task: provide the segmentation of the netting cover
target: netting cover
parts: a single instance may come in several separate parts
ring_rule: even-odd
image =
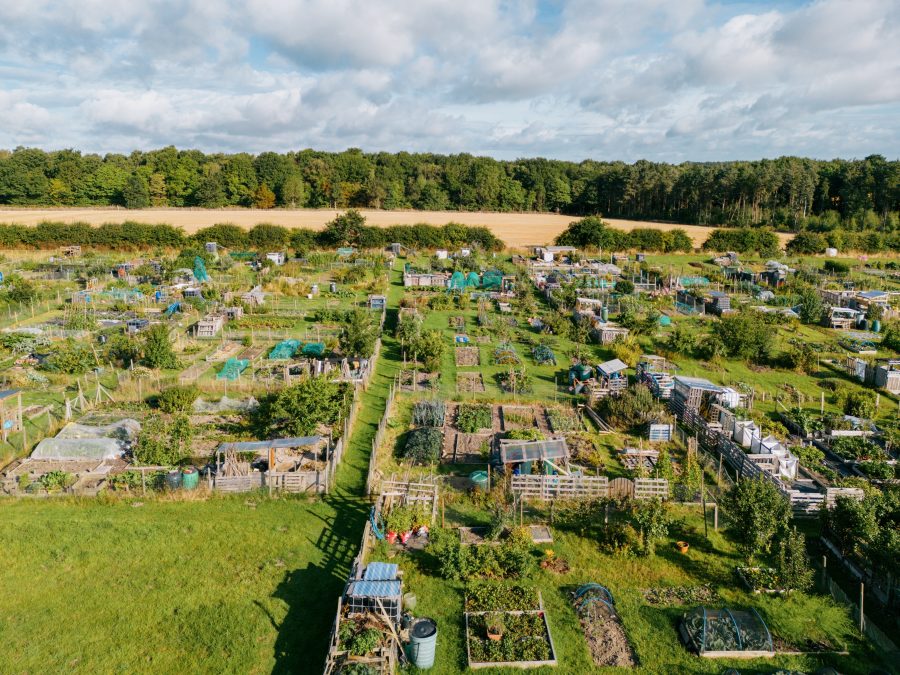
[[[502,274],[496,271],[489,271],[484,274],[481,286],[486,289],[493,289],[500,288],[502,283]]]
[[[301,345],[300,341],[294,339],[290,339],[281,342],[272,349],[268,356],[269,359],[278,360],[289,359],[293,357]]]
[[[118,458],[123,454],[124,447],[122,442],[111,438],[50,438],[41,440],[31,455],[32,459],[51,460],[95,460],[99,461]]]
[[[304,345],[300,353],[305,356],[323,356],[325,349],[325,344],[321,342],[312,342]]]
[[[222,369],[217,375],[217,379],[226,379],[232,381],[236,380],[239,376],[249,365],[249,360],[245,359],[238,359],[235,357],[230,357],[225,363]]]
[[[465,275],[461,271],[456,271],[451,276],[449,284],[449,288],[455,290],[462,290],[466,283]]]
[[[757,652],[770,653],[774,651],[772,639],[766,624],[755,610],[744,611],[699,607],[688,612],[683,616],[682,625],[686,639],[700,654],[709,655],[732,652]]]
[[[247,399],[234,399],[224,396],[218,401],[206,401],[202,399],[197,399],[193,404],[191,409],[195,412],[201,413],[242,412],[253,410],[259,406],[258,401],[252,396]]]
[[[467,275],[465,283],[466,287],[473,287],[478,288],[481,284],[480,277],[476,272],[472,271]]]
[[[128,418],[106,425],[86,425],[70,422],[56,435],[55,439],[85,439],[108,438],[123,441],[130,441],[135,439],[140,431],[141,425],[136,419]]]
[[[202,257],[196,255],[194,262],[194,267],[193,272],[195,279],[199,282],[206,282],[210,280],[205,264]]]

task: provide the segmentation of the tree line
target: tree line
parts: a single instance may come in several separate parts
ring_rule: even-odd
[[[153,248],[176,248],[212,242],[232,251],[272,251],[289,249],[302,252],[314,249],[331,249],[342,246],[354,246],[364,249],[383,248],[392,243],[398,243],[413,249],[455,248],[473,246],[489,251],[501,251],[505,245],[488,228],[451,223],[441,226],[422,224],[381,227],[365,225],[365,219],[358,211],[350,210],[335,218],[321,231],[262,223],[248,230],[232,224],[218,224],[201,229],[189,236],[183,229],[164,223],[149,224],[130,221],[93,226],[83,223],[42,222],[35,226],[0,224],[0,249],[49,249],[71,245],[105,249],[130,250]]]
[[[778,230],[826,232],[833,230],[895,232],[900,230],[900,163],[875,154],[860,160],[818,160],[794,157],[748,161],[668,164],[641,160],[634,163],[592,161],[572,162],[534,158],[503,161],[466,154],[365,153],[356,148],[337,153],[317,151],[211,154],[171,147],[128,154],[83,154],[75,150],[46,151],[22,147],[0,153],[0,204],[39,206],[69,205],[90,206],[121,205],[129,208],[199,206],[305,207],[553,212],[728,226],[770,226]]]

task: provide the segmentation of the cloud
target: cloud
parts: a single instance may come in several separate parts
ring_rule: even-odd
[[[88,151],[120,151],[172,144],[212,151],[290,150],[304,147],[487,153],[502,157],[538,155],[566,158],[699,160],[760,157],[785,153],[824,156],[900,155],[900,5],[892,0],[830,0],[720,4],[702,0],[525,0],[513,3],[499,0],[195,0],[108,3],[104,0],[36,0],[0,6],[0,148],[31,144],[47,148],[73,146]]]

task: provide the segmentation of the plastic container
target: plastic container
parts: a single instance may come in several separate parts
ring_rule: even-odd
[[[881,328],[881,324],[880,320],[876,319],[871,322],[871,331],[877,333],[879,333]]]
[[[486,471],[479,470],[471,473],[469,477],[476,489],[487,491],[488,481],[488,475]]]
[[[601,319],[603,322],[607,322],[608,320],[609,315],[609,311],[607,307],[604,305],[601,309]]]
[[[335,282],[330,282],[329,288],[331,293],[336,293],[337,291],[337,283]]]
[[[170,471],[166,474],[165,481],[167,488],[171,490],[175,490],[179,489],[182,485],[182,475],[181,471],[175,470],[174,471]]]
[[[662,327],[666,327],[671,325],[672,321],[670,317],[666,315],[662,315],[659,317],[658,324]]]
[[[182,469],[182,474],[181,485],[184,490],[193,490],[197,488],[199,484],[199,473],[197,469],[191,465]]]
[[[434,665],[437,635],[437,626],[433,619],[421,618],[414,622],[409,632],[410,640],[407,650],[410,661],[419,669],[429,669]]]

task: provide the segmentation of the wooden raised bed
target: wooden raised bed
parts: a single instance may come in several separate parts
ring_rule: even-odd
[[[546,613],[543,606],[541,594],[538,590],[538,609],[532,610],[496,612],[464,612],[465,626],[467,659],[469,668],[473,669],[496,668],[502,667],[524,669],[537,668],[549,666],[554,667],[558,665],[556,653]],[[549,660],[535,661],[511,661],[499,662],[487,661],[472,661],[469,634],[469,622],[470,616],[481,616],[495,613],[511,616],[522,615],[539,615],[542,620],[544,631],[544,636],[549,648],[550,656]]]

